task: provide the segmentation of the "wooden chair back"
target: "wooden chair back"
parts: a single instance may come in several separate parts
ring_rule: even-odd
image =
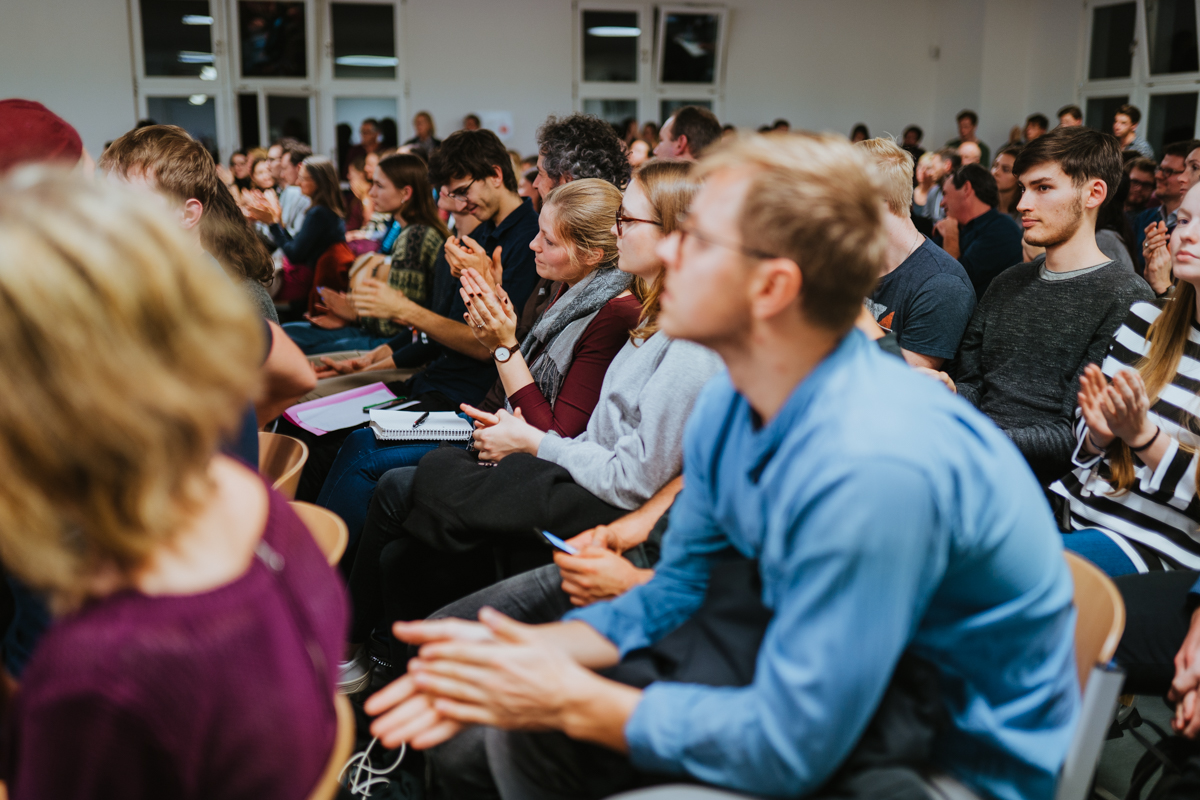
[[[290,504],[292,508],[309,529],[329,564],[336,565],[344,553],[348,543],[348,526],[337,514],[325,508],[301,501],[292,501]]]
[[[1085,690],[1088,678],[1094,666],[1107,664],[1113,658],[1125,627],[1125,610],[1122,597],[1113,581],[1095,565],[1072,552],[1066,551],[1065,555],[1074,580],[1074,597],[1077,614],[1075,638],[1076,659],[1081,691]]]
[[[305,443],[295,438],[279,434],[259,432],[258,436],[259,452],[259,473],[267,480],[271,482],[273,488],[290,500],[294,498],[303,469],[308,457],[308,449]]]
[[[339,777],[352,752],[355,739],[355,719],[353,710],[346,696],[338,694],[333,697],[337,718],[337,730],[333,749],[325,770],[312,791],[306,800],[335,800],[340,790]]]

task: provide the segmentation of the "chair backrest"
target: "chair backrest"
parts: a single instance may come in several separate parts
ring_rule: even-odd
[[[1120,593],[1112,580],[1095,565],[1074,553],[1067,551],[1065,555],[1074,580],[1074,599],[1077,612],[1075,643],[1077,667],[1081,691],[1085,689],[1094,665],[1107,665],[1115,653],[1125,627],[1125,609]]]
[[[301,501],[293,501],[289,504],[309,529],[329,564],[336,565],[344,553],[348,543],[348,526],[337,514],[325,508]]]
[[[272,483],[272,487],[290,500],[294,498],[303,469],[308,457],[308,449],[305,443],[295,438],[279,434],[259,432],[258,436],[259,452],[259,471],[262,476]]]
[[[333,699],[337,718],[337,727],[333,750],[324,772],[306,800],[334,800],[338,795],[340,788],[339,777],[352,753],[355,737],[355,720],[354,713],[349,701],[344,695],[336,694]]]

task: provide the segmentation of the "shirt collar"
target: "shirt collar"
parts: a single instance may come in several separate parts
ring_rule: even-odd
[[[838,371],[842,365],[862,355],[867,347],[874,346],[861,331],[853,328],[831,353],[816,366],[793,390],[775,418],[762,428],[752,434],[754,443],[753,456],[748,474],[751,482],[756,483],[788,435],[800,426],[812,403],[824,386]],[[746,399],[739,395],[749,427],[753,430],[753,411]]]

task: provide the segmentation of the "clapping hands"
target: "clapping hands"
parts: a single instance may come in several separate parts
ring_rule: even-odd
[[[1147,412],[1150,404],[1143,380],[1139,373],[1131,370],[1121,370],[1110,384],[1099,367],[1089,363],[1081,377],[1078,397],[1079,407],[1087,425],[1092,446],[1105,450],[1115,439],[1120,438],[1128,444],[1146,439],[1149,426]]]

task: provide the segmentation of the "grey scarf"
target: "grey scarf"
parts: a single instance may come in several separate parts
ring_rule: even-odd
[[[611,267],[595,270],[567,291],[544,312],[527,335],[520,348],[536,384],[545,398],[553,407],[574,354],[576,344],[595,316],[607,303],[627,289],[632,282],[632,275]],[[541,348],[537,358],[530,362],[530,354]]]

